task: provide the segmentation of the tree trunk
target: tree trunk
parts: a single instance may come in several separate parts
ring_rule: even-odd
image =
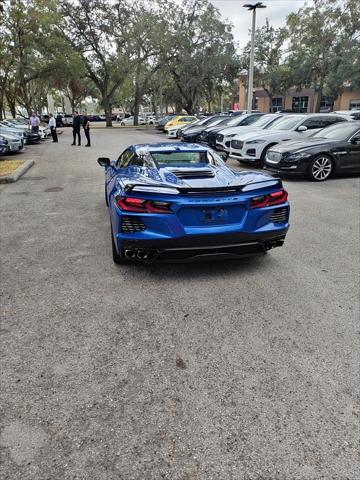
[[[154,112],[155,115],[157,112],[157,108],[155,95],[154,94],[151,98],[151,106],[152,112]]]
[[[176,102],[175,107],[175,112],[181,114],[183,107],[183,106],[180,102]],[[186,108],[185,109],[186,111]]]
[[[140,90],[138,82],[137,81],[135,89],[134,104],[134,124],[136,127],[139,123],[138,120],[139,116],[140,98]]]
[[[11,113],[12,117],[12,118],[16,118],[16,101],[15,97],[14,97],[9,94],[10,95],[6,95],[6,97],[7,103]]]
[[[323,91],[324,83],[324,78],[321,78],[320,80],[319,89],[318,89],[316,101],[314,110],[316,114],[317,113],[320,112],[320,108]]]
[[[112,127],[112,106],[108,96],[105,94],[103,94],[103,100],[102,102],[104,107],[106,119],[106,126],[108,127]]]
[[[273,96],[270,94],[268,94],[269,98],[269,112],[272,113],[273,113]]]
[[[137,126],[138,124],[139,111],[140,103],[141,92],[140,83],[140,65],[139,63],[136,70],[135,85],[134,106],[134,125]]]

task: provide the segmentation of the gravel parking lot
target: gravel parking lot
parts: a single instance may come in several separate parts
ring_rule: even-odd
[[[37,164],[15,184],[1,185],[2,337],[1,349],[2,401],[2,479],[13,480],[353,480],[360,478],[356,449],[360,431],[356,393],[359,385],[359,178],[336,178],[319,185],[299,180],[285,181],[292,207],[291,225],[286,244],[265,256],[238,261],[177,265],[131,265],[119,267],[112,263],[109,221],[104,199],[103,172],[96,162],[98,156],[117,156],[128,144],[158,141],[164,137],[150,129],[141,131],[134,129],[93,129],[93,148],[70,146],[71,129],[65,129],[58,143],[29,147],[23,158],[34,158]]]

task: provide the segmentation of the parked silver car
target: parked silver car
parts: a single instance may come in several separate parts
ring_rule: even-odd
[[[14,153],[22,151],[24,148],[24,139],[15,134],[5,133],[1,132],[1,137],[8,141],[8,149],[6,153]]]

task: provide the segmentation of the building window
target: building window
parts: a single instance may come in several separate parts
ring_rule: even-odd
[[[360,110],[360,99],[358,100],[350,100],[349,109],[352,110]]]
[[[283,97],[274,97],[273,99],[272,97],[271,110],[271,111],[275,113],[276,112],[281,111],[283,108]]]
[[[308,110],[308,101],[309,97],[307,96],[304,96],[300,97],[293,97],[292,100],[292,111],[298,113],[306,113]]]
[[[332,102],[329,96],[323,96],[321,97],[320,106],[320,112],[322,112],[327,113],[331,111],[332,107]]]

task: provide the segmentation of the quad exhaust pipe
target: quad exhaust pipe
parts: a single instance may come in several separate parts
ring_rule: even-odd
[[[126,249],[124,253],[126,258],[130,259],[147,260],[151,259],[151,258],[156,252],[149,250],[140,250],[130,249]]]
[[[131,259],[135,259],[136,257],[136,251],[134,250],[125,250],[125,257]]]
[[[282,246],[284,243],[284,239],[282,238],[280,239],[271,241],[266,243],[265,246],[265,250],[269,250],[273,248]]]

